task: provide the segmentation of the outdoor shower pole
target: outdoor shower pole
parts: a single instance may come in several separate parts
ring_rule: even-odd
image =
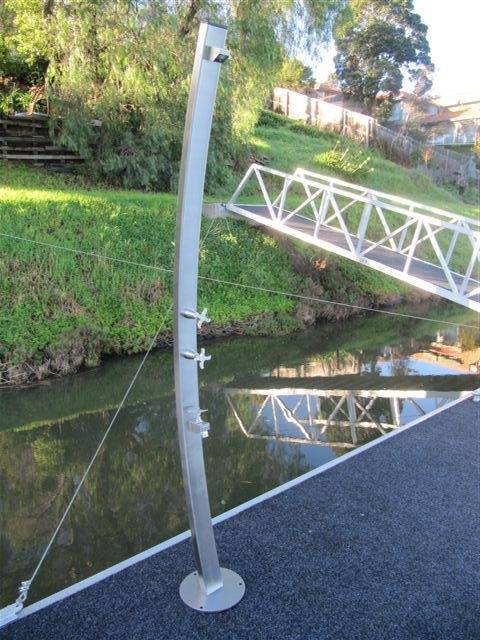
[[[186,115],[179,183],[175,255],[174,311],[174,355],[176,410],[184,487],[197,570],[186,577],[180,585],[180,596],[185,603],[198,611],[210,612],[226,610],[236,604],[243,596],[245,589],[244,581],[234,572],[220,567],[214,537],[205,472],[202,439],[208,435],[209,424],[202,419],[202,412],[199,406],[198,366],[203,369],[205,361],[210,359],[203,349],[197,353],[197,327],[208,321],[205,309],[201,314],[197,310],[197,287],[200,231],[206,166],[215,98],[221,65],[229,56],[225,49],[226,27],[201,22],[199,30]]]

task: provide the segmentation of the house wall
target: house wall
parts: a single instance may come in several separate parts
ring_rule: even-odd
[[[441,123],[435,126],[429,127],[429,132],[428,141],[434,145],[474,145],[478,134],[480,120],[467,120],[469,121],[454,122],[450,121]]]
[[[411,100],[399,100],[394,102],[390,116],[386,122],[397,125],[406,123],[409,119],[437,113],[440,111],[440,107],[436,105],[419,100],[418,102]]]

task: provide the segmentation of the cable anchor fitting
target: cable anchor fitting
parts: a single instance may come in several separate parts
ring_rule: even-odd
[[[18,616],[23,608],[32,580],[22,581],[19,590],[19,595],[14,603],[5,607],[0,610],[0,628],[16,620]]]
[[[191,350],[183,351],[181,354],[184,358],[193,360],[198,362],[200,369],[204,369],[205,362],[211,360],[212,355],[206,355],[204,347],[202,348],[199,353]]]
[[[201,313],[187,309],[181,311],[181,315],[186,318],[191,319],[195,319],[197,322],[197,327],[200,329],[204,323],[210,323],[211,319],[207,315],[207,308],[204,308]]]

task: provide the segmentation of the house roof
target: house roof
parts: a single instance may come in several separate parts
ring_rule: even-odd
[[[328,82],[322,82],[315,85],[315,90],[328,92],[333,94],[337,94],[342,93],[342,90],[337,86]]]
[[[380,102],[384,100],[392,100],[396,102],[427,103],[438,108],[439,104],[437,99],[429,97],[419,96],[413,93],[401,90],[397,94],[390,90],[379,90],[375,96],[376,100]]]
[[[472,102],[473,103],[452,105],[441,109],[439,113],[427,115],[422,119],[422,123],[427,125],[450,121],[452,122],[465,120],[480,119],[480,101]]]

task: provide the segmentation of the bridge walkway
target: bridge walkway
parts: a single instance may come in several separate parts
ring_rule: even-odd
[[[319,225],[316,240],[314,242],[315,221],[299,214],[294,214],[287,222],[283,224],[281,230],[305,242],[319,246],[324,249],[336,253],[349,253],[349,245],[344,233],[325,225]],[[443,290],[448,290],[449,282],[442,268],[416,258],[412,258],[409,269],[410,276],[419,281],[423,290],[430,286],[433,293],[439,288]],[[377,263],[377,270],[384,271],[385,267],[390,268],[398,272],[403,273],[409,257],[384,246],[376,246],[373,242],[366,240],[364,244],[365,249],[371,249],[368,254],[371,261]],[[272,220],[268,207],[264,205],[253,205],[243,204],[241,208],[248,214],[248,219],[258,223],[278,230],[278,225]],[[465,291],[466,296],[480,287],[480,281],[470,278]],[[459,289],[462,285],[464,276],[452,272],[451,276]],[[469,298],[480,306],[480,291]],[[351,242],[356,243],[357,237],[349,233]],[[278,207],[273,207],[278,216]]]

